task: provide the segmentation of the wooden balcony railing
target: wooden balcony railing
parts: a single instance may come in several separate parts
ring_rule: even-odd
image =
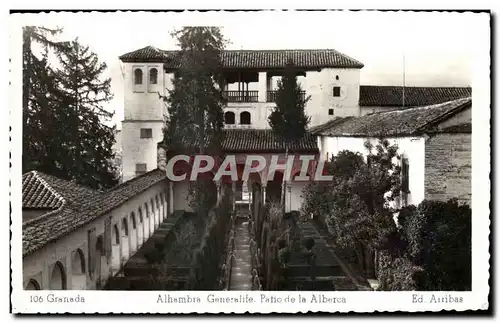
[[[258,91],[239,91],[235,90],[237,91],[224,91],[224,95],[225,95],[228,102],[258,102]]]
[[[276,99],[277,91],[267,91],[267,102],[276,102]],[[302,98],[304,101],[306,97],[306,92],[304,91],[301,92]]]

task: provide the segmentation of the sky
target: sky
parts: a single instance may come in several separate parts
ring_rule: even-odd
[[[131,12],[117,13],[54,13],[23,16],[20,24],[42,25],[48,27],[62,26],[63,32],[60,38],[68,40],[78,37],[80,42],[90,47],[108,67],[105,77],[112,77],[111,89],[114,94],[113,100],[107,104],[106,109],[116,112],[113,120],[119,128],[123,115],[124,86],[119,55],[150,45],[163,49],[176,49],[176,41],[169,35],[173,30],[188,25],[205,25],[220,26],[224,35],[231,42],[227,49],[314,49],[333,48],[365,64],[361,72],[361,85],[403,85],[403,56],[405,64],[405,84],[409,86],[470,86],[472,82],[471,75],[471,65],[475,49],[473,40],[477,31],[478,19],[473,14],[428,12],[380,12],[372,11],[350,12],[265,12],[159,13]]]

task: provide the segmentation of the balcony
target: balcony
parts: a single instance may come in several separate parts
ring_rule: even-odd
[[[276,102],[276,99],[277,91],[267,91],[267,102]],[[302,91],[301,94],[302,100],[305,100],[306,96],[306,92],[304,91]]]
[[[234,90],[236,91],[224,91],[224,94],[228,102],[236,103],[240,102],[244,103],[251,102],[258,102],[258,91],[240,91]]]

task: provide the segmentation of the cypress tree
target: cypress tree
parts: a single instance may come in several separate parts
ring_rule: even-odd
[[[305,113],[304,108],[310,97],[304,97],[302,89],[300,85],[297,81],[297,71],[293,62],[289,61],[284,69],[282,77],[277,83],[276,100],[276,105],[268,119],[269,125],[277,135],[282,140],[285,147],[285,161],[287,160],[289,152],[289,147],[291,143],[298,141],[305,136],[310,119]],[[281,193],[281,203],[284,211],[285,205],[285,183],[286,179],[284,175],[283,179]]]

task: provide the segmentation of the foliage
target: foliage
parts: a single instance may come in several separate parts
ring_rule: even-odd
[[[111,187],[117,183],[114,162],[113,144],[115,143],[115,127],[110,127],[104,123],[111,120],[114,114],[103,109],[103,104],[110,101],[113,97],[110,86],[111,78],[103,78],[108,65],[99,61],[97,55],[91,52],[88,46],[81,45],[78,40],[74,41],[67,43],[68,51],[58,54],[59,62],[62,67],[57,72],[60,85],[66,97],[67,109],[76,116],[68,121],[69,130],[66,134],[66,141],[61,145],[67,153],[67,159],[74,163],[68,167],[69,176],[81,183],[96,188]]]
[[[401,257],[395,257],[386,251],[381,251],[379,258],[379,264],[378,277],[380,284],[378,290],[385,291],[412,291],[418,289],[417,283],[418,275],[422,273],[422,268],[415,265],[407,258],[403,256]]]
[[[114,129],[103,124],[113,115],[102,108],[102,104],[111,99],[110,88],[110,79],[100,80],[106,69],[106,64],[98,62],[98,57],[76,41],[70,42],[59,42],[52,39],[62,30],[53,30],[41,27],[28,26],[23,28],[23,172],[37,170],[98,189],[109,187],[116,184],[112,145],[114,141]],[[61,68],[55,68],[49,64],[49,50],[56,54]],[[33,42],[41,44],[45,52],[38,55],[32,48]]]
[[[187,197],[189,205],[195,212],[201,215],[207,215],[209,210],[216,204],[217,200],[217,189],[212,179],[205,179],[199,178],[198,180],[191,182],[188,189],[188,193]]]
[[[273,130],[283,141],[285,145],[285,161],[288,157],[288,147],[290,143],[298,141],[305,136],[310,119],[305,112],[305,106],[310,97],[304,97],[302,89],[300,85],[297,81],[297,76],[298,72],[292,61],[289,61],[284,69],[282,78],[278,81],[276,93],[276,105],[269,116],[268,121],[270,126]],[[282,212],[284,213],[285,197],[285,178],[283,178],[281,193]]]
[[[336,239],[336,244],[342,248],[346,249],[364,246],[374,249],[380,249],[390,233],[397,229],[393,219],[394,210],[389,204],[399,192],[400,168],[392,162],[397,156],[397,146],[389,144],[388,140],[380,140],[376,146],[366,143],[367,153],[366,162],[361,154],[348,151],[343,151],[332,158],[326,169],[328,174],[334,174],[332,182],[313,182],[305,190],[305,202],[303,208],[304,213],[313,215],[324,219],[329,230]]]
[[[203,290],[217,289],[218,285],[220,271],[221,259],[220,255],[224,252],[226,245],[232,213],[232,204],[228,195],[224,194],[222,198],[216,206],[210,211],[202,240],[199,248],[195,252],[191,264],[188,285],[190,289]]]
[[[219,151],[222,138],[223,118],[223,109],[225,102],[222,91],[223,77],[221,56],[225,46],[226,42],[219,28],[215,27],[185,27],[171,34],[177,39],[180,50],[176,58],[180,63],[173,84],[173,89],[169,91],[169,95],[164,99],[168,107],[168,115],[164,132],[164,142],[175,150],[187,152],[193,152],[199,147],[199,152],[204,153],[206,149],[213,151]]]
[[[457,201],[452,199],[447,202],[433,201],[423,201],[413,213],[405,216],[401,221],[402,230],[407,244],[407,254],[413,263],[423,268],[423,276],[419,284],[419,290],[471,290],[471,272],[472,268],[471,249],[471,208],[467,205],[459,205]]]
[[[305,114],[304,108],[310,97],[304,97],[302,89],[300,85],[297,81],[297,70],[293,63],[289,61],[284,70],[284,74],[282,78],[278,80],[276,94],[276,105],[269,117],[268,121],[272,129],[276,133],[287,143],[294,142],[301,139],[306,133],[307,127],[310,121],[310,117]]]

